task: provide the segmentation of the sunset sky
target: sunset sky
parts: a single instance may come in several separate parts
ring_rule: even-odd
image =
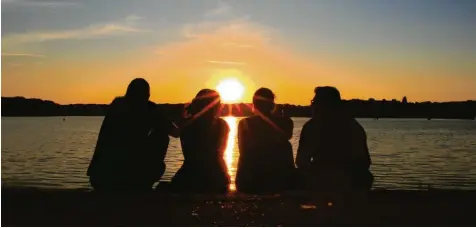
[[[243,101],[249,102],[255,89],[264,86],[276,92],[278,103],[309,104],[315,86],[328,85],[337,86],[344,98],[401,99],[405,94],[410,101],[439,101],[476,99],[476,1],[472,0],[250,0],[70,0],[2,0],[1,8],[2,54],[2,96],[21,96],[48,99],[62,104],[73,103],[109,103],[113,97],[124,94],[128,82],[135,77],[143,77],[151,83],[151,100],[162,103],[189,102],[202,87],[215,88],[220,81],[232,77],[241,82],[245,89]]]

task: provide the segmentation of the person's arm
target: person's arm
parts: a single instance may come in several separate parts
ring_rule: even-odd
[[[154,181],[159,181],[165,172],[166,168],[165,158],[167,154],[167,149],[169,144],[169,140],[167,138],[163,138],[164,134],[162,133],[153,132],[149,137],[148,142],[148,148],[147,148],[149,155],[145,158],[148,163],[149,161],[150,171],[150,175]]]
[[[289,141],[292,138],[293,134],[294,123],[293,123],[292,119],[291,119],[287,117],[286,118],[286,125],[284,131],[287,138]]]
[[[313,140],[312,133],[309,128],[309,122],[303,126],[300,137],[299,141],[299,145],[296,158],[296,166],[301,169],[306,169],[310,167],[313,155],[315,148]]]
[[[180,136],[180,129],[172,120],[171,122],[171,126],[168,134],[173,137],[175,138],[179,138]]]
[[[154,122],[153,126],[154,130],[162,131],[166,131],[164,133],[177,139],[180,135],[180,130],[178,126],[173,122],[169,116],[165,115],[164,110],[160,109],[158,106],[154,109],[153,122]]]

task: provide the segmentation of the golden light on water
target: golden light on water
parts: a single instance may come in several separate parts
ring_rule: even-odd
[[[228,124],[230,130],[227,142],[227,146],[224,154],[224,158],[227,166],[229,175],[231,179],[230,186],[229,186],[231,191],[237,190],[236,189],[235,184],[236,168],[236,164],[237,154],[236,150],[237,134],[238,119],[237,118],[232,116],[227,116],[229,117],[224,117],[224,119]]]

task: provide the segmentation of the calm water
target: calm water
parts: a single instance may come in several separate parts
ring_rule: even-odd
[[[373,162],[372,170],[376,177],[375,187],[391,189],[416,189],[421,185],[442,188],[476,189],[476,121],[454,120],[371,120],[364,119],[359,120],[368,133],[368,143]],[[85,173],[93,152],[102,117],[68,117],[64,122],[62,117],[25,118],[21,117],[2,117],[1,132],[2,185],[46,187],[53,188],[89,188],[88,180]],[[235,177],[238,153],[237,148],[236,129],[239,118],[227,117],[226,120],[231,128],[225,157],[231,176]],[[172,138],[166,159],[167,170],[163,178],[169,180],[181,165],[183,160],[179,140]],[[301,129],[307,118],[294,118],[294,136],[291,142],[296,153]]]

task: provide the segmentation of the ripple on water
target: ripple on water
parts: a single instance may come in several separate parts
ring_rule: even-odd
[[[476,189],[476,121],[462,121],[388,120],[383,119],[378,121],[360,120],[368,135],[368,143],[373,163],[371,169],[375,176],[375,187],[393,189],[415,189],[428,187],[470,189]],[[88,188],[89,184],[86,175],[86,171],[94,149],[102,118],[98,117],[68,117],[68,121],[62,121],[61,117],[21,118],[2,117],[2,184],[38,187],[71,188]],[[171,138],[168,153],[165,160],[168,167],[162,179],[169,180],[184,162],[179,139]],[[231,175],[235,175],[238,157],[237,142],[236,138],[228,140],[232,145],[227,158],[227,163]],[[298,146],[300,132],[307,118],[294,118],[294,133],[291,141],[295,154]],[[240,119],[226,119],[235,123]]]

